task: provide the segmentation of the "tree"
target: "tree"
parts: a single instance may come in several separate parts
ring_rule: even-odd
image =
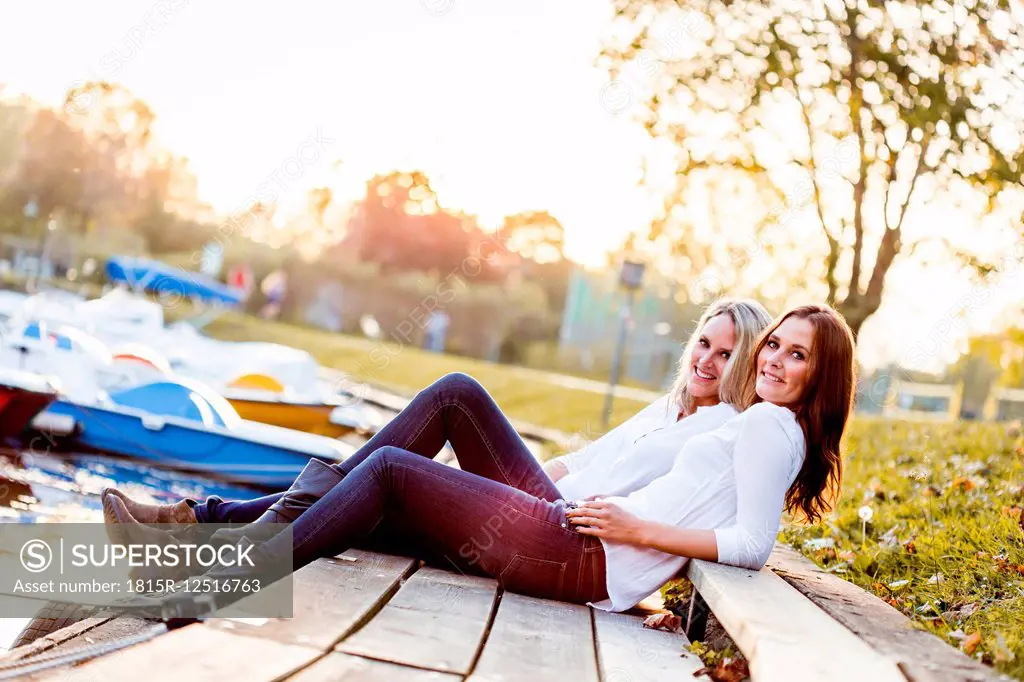
[[[966,188],[988,199],[980,214],[996,212],[1010,189],[1020,186],[1022,170],[1024,32],[1004,0],[694,0],[683,5],[667,0],[613,0],[618,22],[601,55],[615,81],[601,95],[610,111],[630,109],[674,166],[675,181],[666,196],[665,210],[650,232],[651,240],[693,241],[694,231],[678,229],[697,193],[718,182],[731,194],[709,202],[713,208],[736,202],[737,188],[769,201],[753,224],[755,249],[772,246],[776,237],[794,238],[789,223],[793,211],[808,203],[819,235],[813,272],[826,299],[843,313],[856,333],[881,304],[886,277],[897,258],[914,250],[904,234],[908,219],[928,191],[950,197]],[[957,244],[944,243],[944,253],[959,256],[983,273],[995,267]],[[750,253],[730,261],[742,270]]]
[[[967,350],[949,370],[947,377],[963,383],[962,412],[980,416],[992,389],[996,387],[1024,388],[1024,329],[1010,327],[994,334],[970,337]]]
[[[4,213],[22,218],[22,207],[30,201],[35,201],[38,207],[38,220],[45,224],[47,217],[59,209],[73,216],[82,210],[83,204],[81,168],[89,154],[87,142],[79,131],[73,129],[57,114],[49,109],[37,109],[23,134],[23,145],[12,168],[4,199]]]
[[[196,181],[185,160],[172,154],[158,143],[153,131],[156,115],[147,103],[122,86],[100,81],[92,81],[68,90],[60,115],[86,138],[90,149],[81,167],[83,200],[82,227],[88,229],[95,224],[102,230],[109,226],[140,229],[158,251],[194,241],[205,231],[196,224],[209,211],[198,201]],[[172,226],[187,233],[182,241],[166,233]]]
[[[546,211],[528,211],[505,217],[497,236],[509,250],[537,263],[548,263],[564,259],[565,232],[560,222]]]
[[[563,311],[570,280],[575,264],[564,255],[565,235],[563,225],[547,211],[526,211],[505,218],[495,236],[507,250],[521,257],[518,268],[524,275],[526,280],[535,282],[545,292],[549,310]]]
[[[1002,372],[1001,366],[1002,354],[1002,340],[996,336],[971,338],[968,350],[947,372],[947,378],[962,383],[961,414],[976,418],[982,414],[990,392]]]
[[[25,133],[34,117],[29,103],[23,98],[5,98],[4,86],[0,85],[0,223],[5,231],[20,225],[23,218],[22,209],[25,204],[15,205],[19,198],[12,197],[16,177],[25,148]]]
[[[418,171],[407,172],[396,171],[387,175],[373,177],[367,184],[366,194],[355,206],[347,226],[346,235],[336,251],[351,259],[378,264],[382,271],[436,271],[443,277],[458,271],[473,279],[490,280],[500,278],[500,274],[487,258],[491,254],[479,250],[480,231],[473,216],[443,208],[426,175]]]

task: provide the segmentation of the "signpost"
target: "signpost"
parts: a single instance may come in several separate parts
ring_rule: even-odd
[[[626,260],[622,264],[620,272],[619,284],[627,291],[627,299],[622,309],[619,333],[613,356],[608,390],[605,401],[603,415],[603,426],[607,430],[610,420],[613,404],[615,387],[619,379],[622,361],[622,356],[626,342],[632,317],[632,312],[636,291],[641,288],[645,269],[645,264],[638,262]]]

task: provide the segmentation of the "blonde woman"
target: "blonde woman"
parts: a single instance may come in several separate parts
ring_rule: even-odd
[[[548,461],[543,468],[566,499],[584,499],[592,494],[614,495],[625,494],[644,486],[670,469],[675,455],[691,436],[716,429],[737,414],[736,406],[743,404],[743,391],[753,383],[753,368],[746,361],[759,335],[772,319],[757,301],[723,299],[712,304],[705,310],[679,361],[676,378],[670,392],[609,433],[583,449]]]

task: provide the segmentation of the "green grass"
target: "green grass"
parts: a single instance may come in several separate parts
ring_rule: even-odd
[[[1024,504],[1024,444],[1019,427],[1002,424],[893,422],[857,419],[850,432],[842,498],[829,522],[813,527],[789,526],[781,536],[822,566],[878,595],[918,624],[1008,674],[1024,680],[1024,532],[1021,525],[1021,508]],[[804,543],[817,538],[834,540],[834,547],[815,548]],[[864,534],[858,511],[864,506],[873,510]],[[981,635],[965,642],[958,635]]]
[[[843,493],[834,514],[817,526],[788,525],[780,536],[823,567],[881,597],[918,624],[1006,673],[1024,680],[1024,533],[1020,523],[1024,501],[1024,441],[1018,428],[1000,424],[946,424],[899,422],[857,418],[852,425],[847,444]],[[603,396],[526,379],[509,367],[466,358],[433,354],[289,325],[265,322],[238,315],[226,315],[207,329],[213,335],[223,339],[277,341],[309,350],[322,363],[403,392],[412,392],[450,371],[465,371],[480,379],[507,413],[516,418],[591,438],[599,436]],[[644,405],[635,401],[616,398],[613,424],[619,423]],[[870,506],[873,515],[863,535],[858,510]],[[957,633],[981,635],[976,645],[956,638]],[[833,542],[835,546],[816,548],[808,540]]]

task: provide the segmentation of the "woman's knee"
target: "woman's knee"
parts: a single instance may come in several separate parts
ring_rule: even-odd
[[[404,460],[411,455],[415,457],[418,456],[398,447],[389,445],[385,445],[378,448],[371,453],[369,460],[373,462],[378,467],[385,467],[390,464]]]
[[[438,379],[433,385],[434,388],[445,393],[453,393],[461,395],[470,394],[478,394],[487,393],[481,383],[473,377],[465,373],[459,372],[452,372]]]

